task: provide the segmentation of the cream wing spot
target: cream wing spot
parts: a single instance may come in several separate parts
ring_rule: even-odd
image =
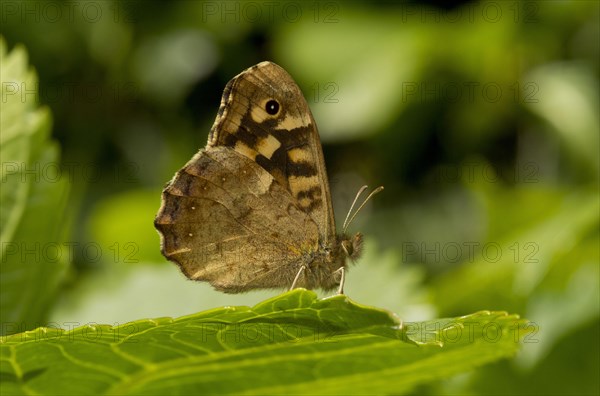
[[[253,106],[251,111],[250,113],[252,120],[258,123],[262,123],[265,120],[270,117],[262,107],[257,106]]]
[[[296,198],[301,192],[305,192],[310,190],[314,187],[319,186],[319,179],[317,175],[309,176],[295,176],[293,175],[288,177],[289,186],[291,191]]]
[[[305,162],[312,163],[313,159],[312,155],[310,151],[303,148],[293,148],[288,151],[288,157],[291,162],[296,163],[300,163]]]
[[[238,140],[235,144],[234,150],[250,159],[255,160],[257,155],[258,155],[257,151],[250,147],[242,141]]]
[[[268,159],[270,159],[275,151],[281,147],[281,143],[276,137],[272,135],[268,135],[268,136],[258,141],[257,148],[258,152]]]
[[[298,117],[290,114],[286,114],[284,118],[279,121],[275,129],[278,130],[292,130],[297,128],[306,127],[311,124],[303,117]]]
[[[258,175],[260,181],[260,185],[257,185],[258,190],[256,191],[260,194],[265,194],[269,189],[274,180],[273,178],[268,172],[264,171],[265,172],[260,172]]]

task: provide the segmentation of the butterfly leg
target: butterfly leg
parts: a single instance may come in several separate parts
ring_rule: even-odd
[[[338,270],[334,271],[334,274],[338,272],[341,274],[340,284],[338,290],[337,294],[339,295],[344,294],[343,289],[345,281],[345,269],[344,267],[340,267]]]
[[[295,289],[299,279],[300,279],[301,274],[306,270],[306,266],[304,265],[302,265],[295,277],[291,286],[289,290],[290,291],[294,289]]]

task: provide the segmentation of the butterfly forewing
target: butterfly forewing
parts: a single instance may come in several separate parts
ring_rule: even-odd
[[[327,177],[318,131],[310,110],[301,91],[290,75],[282,68],[271,62],[263,62],[237,75],[228,85],[224,94],[219,112],[222,116],[216,120],[209,139],[209,145],[230,147],[251,159],[270,173],[278,183],[287,188],[300,206],[318,225],[322,241],[328,241],[335,237],[335,227]],[[274,115],[268,114],[264,106],[271,100],[276,100],[279,104],[279,112]]]

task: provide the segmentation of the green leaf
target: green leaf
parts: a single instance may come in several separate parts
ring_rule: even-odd
[[[88,324],[68,331],[46,328],[5,337],[1,345],[2,393],[71,394],[189,394],[196,393],[275,394],[350,394],[407,392],[418,384],[469,370],[476,366],[513,355],[527,331],[523,330],[524,320],[499,312],[482,312],[458,318],[404,324],[391,312],[356,304],[343,295],[318,300],[314,292],[297,289],[265,301],[253,307],[223,307],[176,319],[166,318],[137,321],[118,326]]]
[[[51,113],[46,107],[37,107],[37,77],[27,64],[27,55],[23,47],[18,46],[8,55],[4,40],[0,37],[0,58],[2,107],[0,149],[1,164],[0,219],[1,258],[0,307],[1,335],[36,328],[45,322],[45,315],[68,264],[66,246],[60,239],[61,227],[66,200],[68,183],[61,177],[58,148],[56,144],[48,140],[51,127]]]

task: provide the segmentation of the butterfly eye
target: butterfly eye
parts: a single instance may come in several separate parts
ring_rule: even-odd
[[[279,111],[280,106],[278,102],[275,100],[268,100],[265,105],[265,109],[268,114],[273,115],[277,114]]]
[[[344,240],[341,244],[342,248],[347,256],[351,257],[352,256],[354,251],[352,243],[350,241]]]

